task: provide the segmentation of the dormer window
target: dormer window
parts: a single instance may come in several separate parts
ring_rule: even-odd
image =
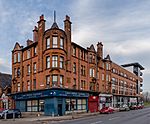
[[[53,42],[52,46],[53,48],[57,48],[58,46],[58,37],[54,36],[53,37]]]
[[[92,54],[90,54],[89,57],[89,62],[92,63]]]
[[[20,53],[18,53],[18,62],[20,62]]]
[[[16,63],[17,59],[16,54],[14,54],[14,63]]]
[[[46,49],[49,49],[50,47],[50,37],[46,38]]]
[[[30,57],[30,50],[28,50],[27,53],[27,59],[31,58]]]
[[[64,49],[64,39],[62,38],[60,38],[60,48],[63,49]]]

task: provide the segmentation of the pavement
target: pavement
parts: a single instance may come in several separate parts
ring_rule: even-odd
[[[51,117],[53,116],[40,116],[32,117],[34,116],[30,117],[29,116],[25,118],[16,119],[18,120],[22,121],[20,120],[27,121],[54,121],[69,120],[76,119],[90,116],[94,116],[99,114],[99,112],[94,112],[96,113],[82,113],[78,114],[74,113],[69,115],[59,116]]]
[[[99,115],[99,112],[94,112],[96,113],[83,113],[77,114],[75,113],[70,115],[60,116],[54,116],[56,117],[48,116],[42,116],[30,115],[26,116],[28,115],[21,117],[23,118],[9,119],[4,120],[6,119],[0,119],[0,124],[21,124],[19,123],[24,124],[28,124],[26,123],[31,124],[44,124],[55,123],[69,120],[73,120],[81,118],[94,116]]]

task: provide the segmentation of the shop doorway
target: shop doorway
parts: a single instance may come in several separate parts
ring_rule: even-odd
[[[61,116],[62,116],[62,104],[58,104],[58,115]]]

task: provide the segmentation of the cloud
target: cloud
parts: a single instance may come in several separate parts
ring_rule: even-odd
[[[67,0],[62,2],[61,0],[44,0],[44,2],[41,0],[21,0],[23,1],[17,0],[12,1],[10,0],[5,1],[1,0],[0,3],[0,24],[0,41],[1,56],[0,71],[4,71],[11,72],[11,55],[11,51],[13,48],[16,41],[19,41],[20,44],[25,46],[26,45],[25,41],[28,39],[32,39],[32,31],[34,26],[36,25],[40,15],[44,13],[46,20],[46,28],[48,28],[52,25],[53,21],[53,11],[56,10],[57,12],[57,22],[60,27],[63,27],[63,22],[65,14],[70,15],[72,23],[72,37],[73,41],[80,45],[84,47],[88,47],[92,44],[96,45],[99,41],[103,42],[104,48],[104,54],[110,54],[112,60],[119,64],[134,62],[139,62],[147,69],[143,72],[147,74],[144,75],[146,87],[149,82],[149,77],[148,77],[150,70],[149,66],[150,58],[147,53],[150,53],[150,44],[149,46],[150,38],[149,34],[150,30],[150,17],[149,13],[150,9],[150,1],[144,0],[127,0],[123,1],[117,0],[82,0]]]

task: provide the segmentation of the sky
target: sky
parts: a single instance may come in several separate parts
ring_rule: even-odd
[[[143,72],[144,86],[144,91],[150,91],[150,54],[150,13],[150,0],[0,0],[0,72],[7,73],[11,73],[11,52],[13,49],[16,42],[20,42],[20,45],[26,46],[26,41],[33,38],[32,33],[33,28],[37,23],[41,14],[44,14],[46,21],[46,29],[50,28],[53,22],[53,13],[56,9],[56,20],[59,27],[63,29],[63,22],[65,18],[65,15],[69,15],[71,17],[72,25],[72,41],[80,45],[85,48],[89,47],[92,43],[95,47],[98,42],[102,42],[104,46],[104,56],[109,54],[112,60],[116,63],[120,65],[128,63],[137,62],[141,64],[145,69]]]

